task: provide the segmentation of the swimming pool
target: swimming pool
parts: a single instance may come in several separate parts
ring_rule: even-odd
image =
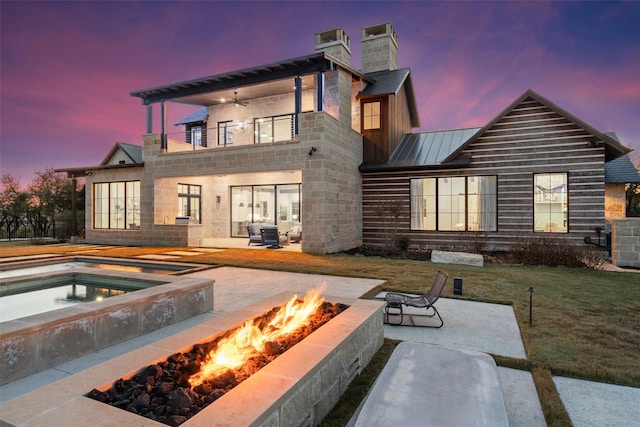
[[[102,301],[106,298],[164,283],[165,282],[143,282],[129,279],[124,281],[108,277],[83,274],[60,274],[31,280],[11,280],[0,284],[0,322],[8,321],[61,309],[86,302]]]
[[[17,273],[5,263],[1,265],[0,289],[7,293],[13,293],[18,290],[48,289],[53,282],[72,279],[74,282],[99,286],[107,282],[109,286],[142,287],[134,292],[127,292],[98,301],[91,301],[0,322],[0,378],[0,385],[58,365],[72,359],[150,332],[213,309],[213,280],[174,274],[157,274],[122,271],[92,267],[61,266],[71,261],[58,259],[53,262],[20,263],[21,274],[7,277],[8,273]],[[186,264],[192,271],[201,267],[191,264]],[[30,299],[26,305],[33,306],[39,305]]]
[[[47,259],[34,259],[30,260],[0,263],[0,279],[20,276],[40,274],[48,274],[55,271],[68,270],[80,267],[121,271],[126,272],[137,272],[159,274],[181,275],[213,267],[209,265],[169,262],[162,262],[103,257],[73,256],[71,257],[55,257]]]

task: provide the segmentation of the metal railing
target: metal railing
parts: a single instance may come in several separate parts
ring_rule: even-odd
[[[295,114],[277,116],[255,119],[249,122],[239,121],[231,121],[220,123],[218,127],[200,128],[194,127],[185,129],[184,131],[165,134],[167,152],[193,151],[214,148],[220,148],[261,144],[265,144],[284,141],[289,141],[295,139]]]
[[[73,235],[73,227],[71,221],[56,221],[51,223],[43,230],[39,227],[34,227],[33,225],[26,222],[21,223],[16,227],[4,227],[0,228],[0,241],[29,240],[49,238],[56,239],[67,239]],[[78,224],[78,230],[76,235],[84,235],[84,224]]]

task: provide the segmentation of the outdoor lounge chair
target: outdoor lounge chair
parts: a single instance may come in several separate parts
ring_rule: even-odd
[[[256,243],[262,245],[263,243],[261,231],[258,225],[259,224],[250,224],[247,226],[247,230],[249,235],[249,239],[248,246],[252,243]]]
[[[273,249],[280,248],[280,238],[277,226],[265,226],[261,229],[262,237],[262,244],[268,246]]]
[[[438,328],[443,327],[443,320],[434,305],[439,298],[449,275],[439,270],[431,287],[426,293],[420,296],[413,296],[397,293],[387,293],[385,297],[386,304],[385,309],[385,323],[393,325],[403,325],[405,314],[411,319],[411,326],[422,326]],[[425,325],[416,325],[413,321],[413,316],[420,317],[432,317],[437,316],[440,321],[439,326]],[[421,308],[426,310],[426,314],[405,313],[402,306]],[[398,323],[389,321],[390,316],[398,316],[400,320]]]

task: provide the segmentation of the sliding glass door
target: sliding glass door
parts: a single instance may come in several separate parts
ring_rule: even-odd
[[[274,184],[270,185],[262,185],[240,186],[231,187],[231,237],[244,237],[248,236],[247,226],[251,223],[257,223],[267,225],[277,225],[282,233],[289,230],[300,221],[300,184]]]

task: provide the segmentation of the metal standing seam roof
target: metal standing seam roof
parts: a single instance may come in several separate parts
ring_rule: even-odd
[[[454,152],[478,132],[482,128],[471,128],[425,132],[405,135],[398,146],[392,154],[386,166],[391,168],[400,167],[436,166],[441,164],[450,154]]]
[[[198,109],[182,119],[174,123],[175,126],[185,124],[205,121],[208,117],[208,109],[206,106]]]

